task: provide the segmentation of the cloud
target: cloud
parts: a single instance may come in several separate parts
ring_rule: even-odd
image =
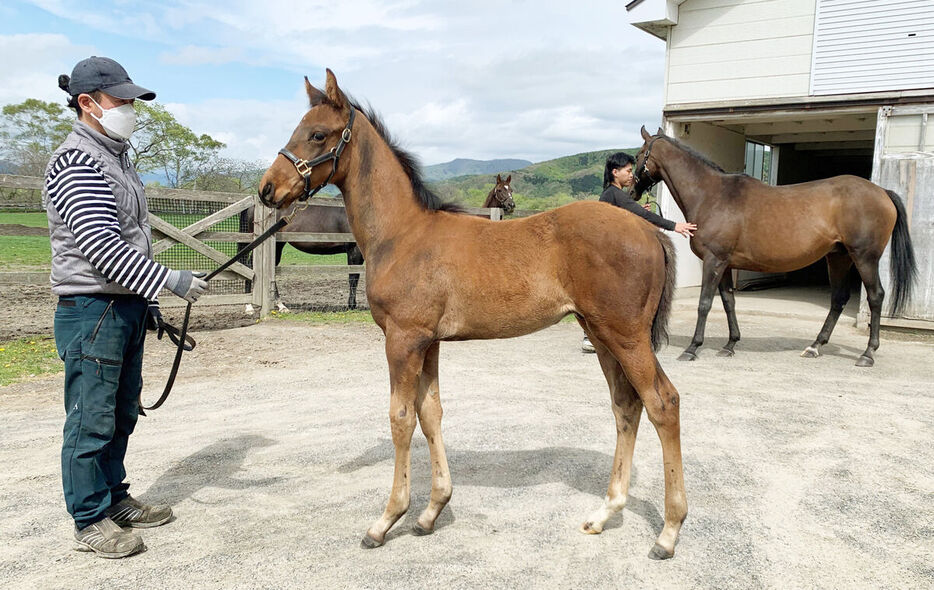
[[[191,45],[187,45],[172,52],[166,52],[160,55],[160,60],[164,63],[172,65],[184,65],[188,66],[205,64],[219,65],[243,60],[243,50],[236,47],[207,47]]]
[[[0,35],[0,55],[17,57],[3,60],[3,74],[0,78],[0,104],[18,103],[28,98],[36,98],[52,102],[64,103],[66,96],[57,86],[57,77],[63,73],[70,74],[76,62],[75,56],[85,56],[93,53],[93,47],[73,44],[66,36],[58,34],[39,34]]]
[[[159,97],[172,97],[174,112],[192,129],[225,140],[229,152],[252,160],[276,153],[306,108],[303,99],[294,95],[304,73],[317,85],[323,84],[325,65],[335,70],[342,88],[359,98],[368,100],[383,114],[392,133],[427,164],[459,157],[520,157],[537,160],[596,149],[639,145],[639,125],[658,123],[661,114],[664,66],[664,43],[626,24],[625,4],[616,0],[594,0],[590,2],[465,0],[454,4],[411,0],[362,0],[353,2],[274,0],[229,0],[220,11],[214,3],[201,0],[169,0],[155,4],[104,2],[92,12],[66,9],[64,0],[33,0],[36,4],[56,15],[109,34],[121,35],[138,50],[149,53],[150,62],[164,83]],[[187,86],[171,89],[171,81],[184,78]],[[180,67],[184,76],[172,75]]]
[[[307,108],[307,97],[297,95],[291,99],[278,101],[254,100],[212,100],[196,103],[169,103],[165,105],[178,121],[199,134],[205,133],[227,144],[224,156],[251,161],[257,160],[270,162],[285,144]]]

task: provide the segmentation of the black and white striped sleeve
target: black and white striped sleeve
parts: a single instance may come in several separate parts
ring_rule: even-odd
[[[61,155],[53,164],[46,178],[49,200],[73,234],[78,247],[92,265],[109,279],[150,300],[154,300],[166,281],[170,269],[148,258],[141,252],[122,239],[117,214],[116,200],[96,161],[80,150],[72,150]]]

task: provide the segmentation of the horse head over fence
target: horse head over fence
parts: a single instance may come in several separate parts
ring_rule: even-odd
[[[505,214],[510,214],[514,211],[516,206],[513,197],[513,190],[511,184],[511,174],[504,181],[499,173],[496,178],[496,183],[487,196],[483,206],[485,208],[490,208],[497,207],[502,208]]]

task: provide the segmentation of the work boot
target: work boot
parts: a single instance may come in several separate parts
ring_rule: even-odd
[[[593,345],[586,335],[583,339],[581,347],[583,352],[588,353],[594,353],[595,349]]]
[[[169,521],[172,516],[172,509],[167,505],[150,505],[142,504],[131,496],[129,496],[107,509],[104,513],[118,525],[123,527],[144,528],[156,527]]]
[[[94,552],[100,557],[113,559],[126,557],[144,549],[144,543],[140,536],[133,532],[123,530],[108,517],[100,521],[79,530],[75,528],[76,550],[86,552]]]

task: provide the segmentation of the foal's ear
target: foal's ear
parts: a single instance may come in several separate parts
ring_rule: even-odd
[[[498,174],[496,178],[496,183],[499,184],[503,184],[503,181],[500,174]]]
[[[644,125],[641,128],[641,135],[644,140],[648,141],[651,137],[651,136],[647,131]]]
[[[662,128],[660,127],[658,127],[658,129],[656,133],[657,136],[664,136],[665,134]]]
[[[328,99],[334,106],[340,110],[343,110],[345,106],[345,101],[343,93],[338,86],[335,76],[331,70],[327,68],[326,73],[326,94]]]
[[[511,173],[507,178],[505,182],[507,184],[509,184],[511,181]]]
[[[313,86],[310,83],[306,75],[304,79],[305,83],[306,92],[309,98],[310,104],[313,106],[318,103],[324,98],[324,94]]]

